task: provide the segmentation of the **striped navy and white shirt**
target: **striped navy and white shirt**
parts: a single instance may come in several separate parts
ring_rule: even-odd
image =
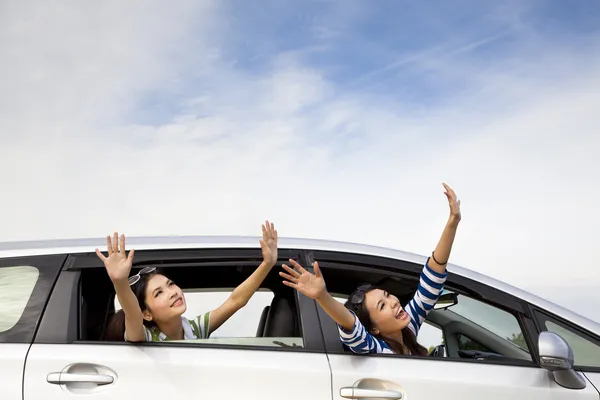
[[[420,276],[419,284],[414,296],[403,310],[410,316],[410,322],[408,328],[417,336],[420,328],[429,312],[434,306],[442,292],[448,273],[441,274],[430,268],[426,262]],[[354,313],[350,311],[354,314],[355,318],[354,326],[352,331],[348,331],[338,325],[339,334],[341,341],[355,353],[359,354],[374,353],[394,353],[385,341],[370,334],[361,323]]]

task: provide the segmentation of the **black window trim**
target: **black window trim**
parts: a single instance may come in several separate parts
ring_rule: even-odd
[[[536,330],[536,337],[543,331],[546,331],[543,324],[547,321],[550,321],[568,330],[600,347],[600,338],[592,333],[577,325],[561,317],[542,308],[530,304],[529,306],[532,314],[534,317],[534,322]],[[587,366],[583,366],[575,364],[574,367],[575,370],[585,372],[600,373],[600,367]]]
[[[446,287],[509,313],[515,317],[528,345],[532,360],[520,362],[514,359],[507,359],[508,362],[491,360],[484,363],[478,360],[446,358],[435,358],[436,361],[450,362],[473,363],[481,365],[508,365],[518,367],[540,368],[537,345],[533,340],[536,335],[533,321],[528,304],[524,301],[512,295],[469,278],[456,274],[450,268],[446,283]],[[423,269],[423,265],[404,260],[354,253],[330,251],[310,250],[316,260],[333,264],[340,264],[339,269],[358,270],[364,271],[372,268],[398,276],[418,277]],[[337,325],[319,306],[318,313],[321,324],[325,346],[328,354],[344,355],[354,357],[382,357],[409,358],[413,356],[389,354],[379,354],[355,355],[345,350],[343,345],[339,339]],[[327,269],[332,269],[330,265]]]
[[[35,339],[34,343],[57,344],[82,344],[107,345],[160,346],[225,349],[240,349],[268,351],[284,351],[318,353],[326,353],[315,302],[295,291],[295,297],[302,334],[303,344],[302,348],[264,346],[199,343],[158,343],[150,342],[134,343],[79,340],[80,284],[81,272],[87,269],[105,268],[95,253],[69,254],[56,281],[56,288],[61,290],[53,290],[48,301],[49,306],[43,315],[39,333]],[[193,260],[194,264],[205,262],[212,265],[225,263],[256,262],[257,266],[262,260],[260,249],[236,248],[218,248],[214,249],[186,249],[146,250],[136,251],[133,269],[138,269],[148,264],[159,265],[166,269],[184,265]],[[297,258],[302,254],[302,250],[278,248],[279,261],[274,268],[288,258]]]

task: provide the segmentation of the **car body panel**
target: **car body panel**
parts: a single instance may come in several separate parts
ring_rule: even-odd
[[[255,398],[279,400],[283,398],[291,400],[331,400],[330,370],[326,355],[322,353],[236,349],[221,349],[184,346],[113,344],[79,344],[64,345],[34,344],[29,354],[26,369],[23,400],[70,399],[75,395],[93,395],[93,399],[104,400],[146,398],[190,399],[194,398],[227,399]],[[71,364],[92,365],[104,374],[112,374],[115,382],[105,385],[67,385],[49,384],[46,380],[49,373],[60,372]]]
[[[0,343],[0,391],[2,399],[11,400],[22,399],[23,377],[25,360],[30,344],[6,343]]]
[[[410,357],[342,355],[329,354],[332,373],[332,386],[335,400],[343,400],[339,393],[342,388],[351,387],[364,379],[373,388],[386,388],[403,392],[405,399],[416,400],[427,400],[437,398],[448,400],[510,399],[515,400],[598,400],[598,392],[590,385],[581,390],[572,390],[561,387],[554,382],[551,376],[546,370],[536,367],[522,367],[507,365],[497,365],[473,362],[428,359]]]

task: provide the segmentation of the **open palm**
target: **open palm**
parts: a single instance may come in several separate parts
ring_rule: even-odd
[[[297,290],[301,293],[310,298],[315,299],[319,298],[326,290],[326,285],[317,262],[314,263],[315,274],[310,273],[294,260],[290,259],[290,263],[294,268],[284,264],[281,266],[288,273],[280,272],[279,275],[286,279],[282,283]]]
[[[262,250],[263,258],[268,265],[272,267],[277,262],[278,252],[278,233],[273,224],[267,221],[262,226],[262,240],[260,240],[260,245]]]
[[[461,203],[453,189],[445,183],[443,183],[445,190],[444,194],[445,194],[447,198],[449,203],[450,213],[451,217],[457,220],[461,220],[461,214],[460,205]]]
[[[96,249],[96,254],[103,262],[109,276],[109,277],[113,283],[121,281],[127,280],[132,267],[133,258],[134,254],[134,250],[131,250],[128,255],[125,250],[125,236],[121,235],[120,240],[117,232],[115,231],[112,242],[110,236],[107,236],[107,243],[108,257],[104,256],[99,249]]]

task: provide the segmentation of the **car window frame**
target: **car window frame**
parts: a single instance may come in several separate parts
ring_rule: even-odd
[[[39,275],[23,311],[15,325],[8,330],[0,333],[0,343],[31,343],[34,341],[38,331],[44,311],[60,271],[67,257],[67,254],[53,254],[51,255],[31,255],[0,258],[0,269],[9,267],[20,266],[30,266],[37,269]]]
[[[534,318],[538,335],[543,331],[548,331],[545,327],[545,322],[548,321],[552,322],[568,330],[600,347],[600,337],[599,337],[577,325],[555,314],[538,306],[530,305],[531,311]],[[596,373],[600,373],[600,367],[584,366],[574,364],[573,369],[584,372]]]
[[[201,349],[206,348],[275,351],[310,352],[325,353],[325,348],[314,301],[294,291],[294,299],[297,306],[300,329],[302,333],[303,347],[297,348],[266,346],[178,342],[146,342],[136,343],[80,340],[79,324],[81,273],[88,269],[104,269],[103,265],[94,253],[78,253],[69,255],[58,277],[55,290],[51,293],[47,309],[43,316],[40,332],[34,343],[55,344],[118,345],[184,347]],[[138,250],[134,262],[134,268],[138,268],[148,263],[161,264],[162,269],[176,268],[183,260],[191,260],[223,263],[256,260],[256,265],[260,264],[262,256],[259,248],[206,248],[197,249]],[[280,248],[278,251],[280,260],[274,268],[286,259],[298,257],[299,250]]]
[[[445,285],[448,289],[465,295],[499,309],[508,312],[515,317],[522,331],[531,355],[532,361],[522,361],[507,362],[491,360],[482,361],[466,359],[446,358],[430,358],[433,360],[445,362],[455,362],[476,363],[480,365],[492,364],[499,365],[521,367],[540,368],[537,344],[533,339],[538,337],[537,330],[527,303],[521,299],[497,289],[453,272],[450,267]],[[405,260],[355,253],[313,250],[314,257],[321,262],[338,263],[345,266],[339,269],[366,271],[373,269],[401,278],[409,275],[413,278],[418,277],[424,265]],[[322,308],[318,306],[318,312],[326,350],[328,354],[353,356],[355,355],[345,350],[339,338],[337,326]],[[359,356],[376,357],[392,357],[400,359],[413,356],[392,354],[368,354]],[[447,333],[442,329],[445,338]],[[325,274],[326,268],[322,268]]]

